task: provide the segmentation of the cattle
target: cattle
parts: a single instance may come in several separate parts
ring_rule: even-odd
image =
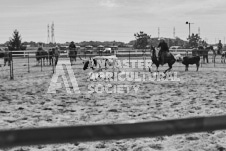
[[[185,66],[185,71],[188,71],[189,64],[190,65],[196,64],[197,70],[198,71],[200,64],[200,56],[185,56],[187,57],[183,57],[182,64],[186,65]]]
[[[83,60],[83,65],[84,63],[83,70],[89,69],[87,68],[92,68],[93,70],[99,66],[99,68],[103,69],[105,68],[106,70],[108,65],[109,68],[109,66],[115,68],[117,64],[117,59],[119,59],[115,56],[98,56],[88,59],[81,59],[83,58],[79,57],[82,61]],[[104,67],[103,66],[104,64]]]
[[[181,62],[183,60],[183,56],[180,54],[178,54],[173,57],[175,58],[177,62]]]
[[[90,73],[89,79],[92,75],[92,74],[100,72],[104,69],[106,70],[109,68],[107,67],[112,67],[113,69],[118,68],[117,65],[117,59],[119,59],[115,56],[97,56],[92,58],[91,58],[87,60],[88,59],[81,59],[83,58],[78,57],[82,60],[83,60],[83,70],[86,70],[90,68],[92,69],[92,73]]]

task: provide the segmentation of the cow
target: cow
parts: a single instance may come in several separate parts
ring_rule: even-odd
[[[198,71],[200,64],[200,56],[185,56],[184,58],[183,56],[182,64],[186,65],[185,66],[185,71],[188,71],[188,68],[190,64],[192,64],[190,65],[196,64],[197,70],[195,71]]]
[[[110,66],[114,68],[115,68],[117,64],[117,59],[119,59],[115,56],[95,56],[95,57],[88,59],[81,59],[83,58],[79,57],[82,61],[83,60],[83,65],[84,63],[83,70],[89,69],[87,68],[92,68],[93,70],[99,66],[99,68],[103,69],[103,68],[107,69],[107,65],[108,67]],[[103,64],[104,66],[104,67],[102,66]]]
[[[183,56],[180,54],[178,54],[173,57],[175,58],[177,62],[181,62],[183,60]]]
[[[117,59],[119,59],[115,56],[97,56],[92,58],[91,58],[87,60],[85,59],[80,58],[82,57],[78,57],[82,60],[83,60],[83,70],[86,70],[90,68],[92,69],[92,73],[90,74],[89,78],[91,77],[93,73],[97,73],[102,71],[103,69],[107,70],[109,68],[106,68],[111,66],[115,71],[115,68],[119,68],[117,66]],[[102,66],[103,64],[104,66],[104,67]]]

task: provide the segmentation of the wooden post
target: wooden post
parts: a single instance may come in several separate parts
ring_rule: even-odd
[[[145,66],[146,54],[146,50],[145,48],[145,52],[144,50],[145,54],[144,52],[143,55],[144,65],[144,69],[142,70],[145,70]]]
[[[28,74],[30,72],[30,68],[29,59],[29,55],[30,55],[28,51]]]
[[[129,50],[129,68],[130,66],[130,48]]]
[[[56,59],[55,56],[52,64],[53,74],[54,74],[55,70],[54,72],[55,68],[55,65]]]
[[[10,66],[10,80],[13,80],[14,79],[13,68],[13,55],[11,50],[11,55],[9,57],[11,61]]]
[[[41,57],[41,73],[42,71],[42,61],[43,59]]]

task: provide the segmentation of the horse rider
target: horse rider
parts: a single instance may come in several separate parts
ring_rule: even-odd
[[[159,60],[161,63],[161,65],[164,65],[164,59],[167,53],[168,51],[169,53],[169,48],[167,43],[166,43],[164,38],[160,38],[160,44],[159,42],[158,48],[160,48],[159,55]]]
[[[76,47],[73,41],[72,41],[69,46],[69,57],[70,55],[71,54],[76,55],[77,54]]]
[[[60,55],[59,48],[57,45],[55,48],[54,54],[53,52],[53,56],[55,57],[55,65],[57,65],[58,59]]]
[[[221,54],[222,46],[223,48],[221,41],[222,40],[219,40],[218,47],[218,54]]]
[[[11,54],[8,48],[5,48],[4,59],[4,66],[5,66],[7,61],[8,61],[8,65],[9,67],[12,59],[12,52]]]

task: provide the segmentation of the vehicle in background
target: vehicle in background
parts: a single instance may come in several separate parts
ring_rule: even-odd
[[[109,53],[107,52],[112,53],[112,49],[110,48],[106,48],[102,51],[104,52],[107,53]]]
[[[99,45],[97,48],[97,52],[100,53],[102,53],[105,49],[106,48],[102,45]]]
[[[179,54],[183,56],[190,55],[192,55],[192,49],[184,49],[180,46],[171,46],[169,49],[170,52],[174,55],[178,55]]]
[[[69,46],[60,46],[59,49],[60,49],[60,53],[67,53],[68,47]]]
[[[84,53],[91,53],[92,55],[93,51],[94,53],[93,46],[89,45],[85,47],[85,49]]]

